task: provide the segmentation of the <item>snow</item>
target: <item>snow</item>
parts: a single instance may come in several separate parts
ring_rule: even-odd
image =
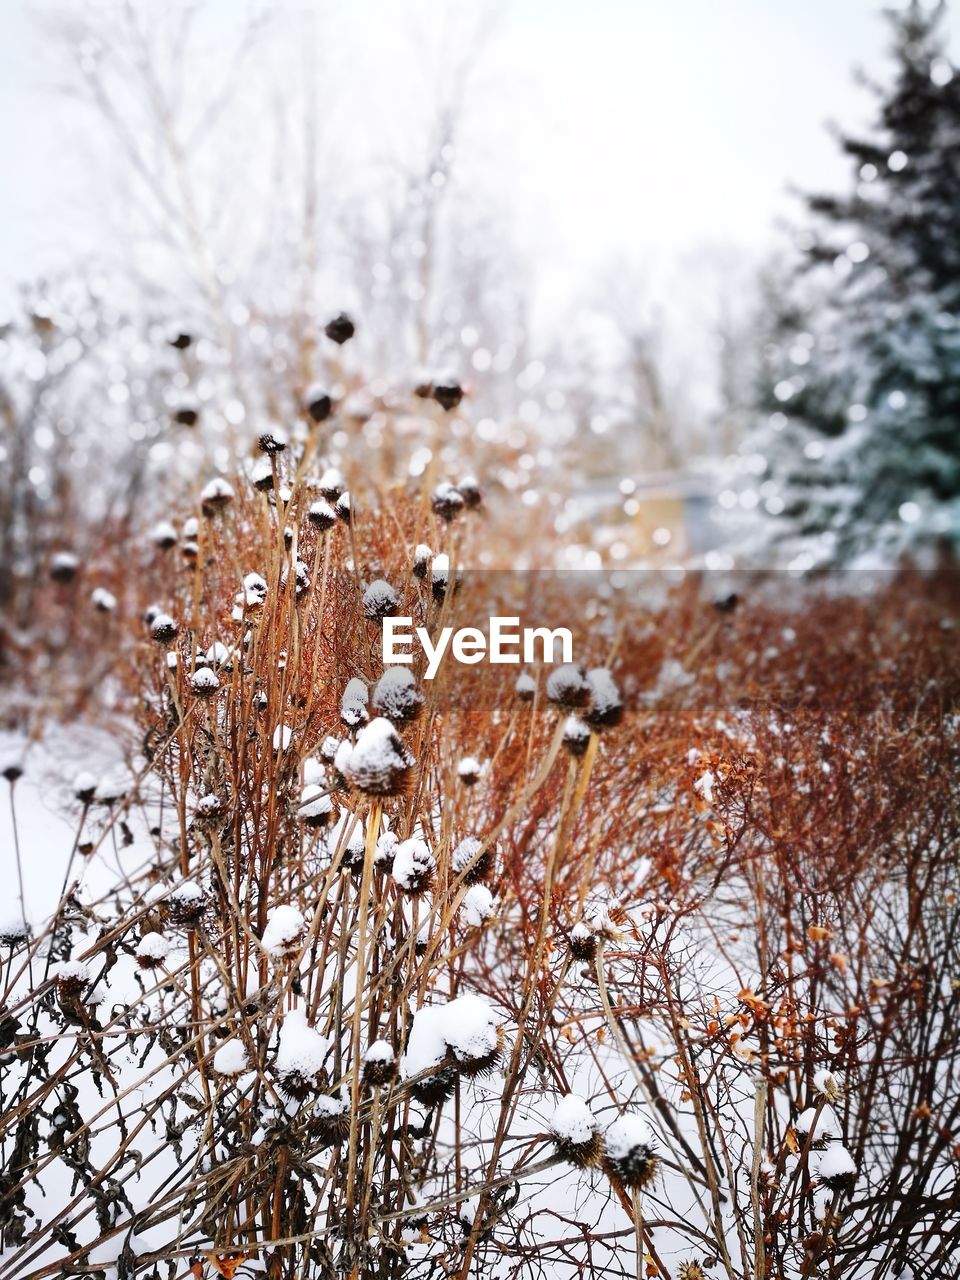
[[[402,1077],[407,1079],[439,1065],[450,1051],[460,1063],[470,1063],[487,1057],[496,1052],[498,1045],[497,1019],[488,1005],[478,997],[466,993],[443,1005],[424,1006],[416,1011],[406,1050],[401,1062]]]
[[[654,1140],[651,1128],[643,1117],[633,1112],[627,1112],[612,1122],[607,1129],[604,1136],[604,1145],[607,1155],[614,1160],[622,1160],[640,1148],[652,1146]]]
[[[234,491],[231,485],[222,477],[215,477],[206,484],[201,492],[200,499],[202,505],[224,505],[232,501],[234,497]]]
[[[530,674],[526,673],[522,673],[518,677],[515,684],[515,692],[519,697],[526,698],[532,698],[536,692],[536,682]]]
[[[564,663],[551,671],[546,681],[546,696],[552,702],[562,705],[577,705],[584,701],[589,693],[589,687],[582,669],[573,663]]]
[[[424,702],[424,695],[417,687],[413,674],[407,666],[391,666],[384,673],[375,686],[372,699],[374,708],[388,718],[401,721],[411,718]]]
[[[827,1105],[822,1108],[818,1117],[816,1108],[808,1108],[799,1115],[795,1123],[796,1131],[802,1135],[810,1135],[817,1140],[840,1136],[841,1130],[839,1122],[835,1112],[831,1106]]]
[[[483,884],[477,884],[470,887],[464,896],[460,910],[465,922],[469,926],[478,927],[494,913],[494,897],[489,888]]]
[[[91,602],[96,609],[102,612],[114,612],[117,606],[117,600],[114,594],[105,588],[101,587],[96,587],[91,594]]]
[[[571,1093],[563,1097],[557,1105],[550,1123],[550,1132],[563,1141],[579,1146],[588,1144],[599,1131],[599,1124],[587,1102],[577,1095]]]
[[[215,693],[219,688],[220,682],[215,672],[210,667],[202,666],[196,670],[191,678],[191,686],[195,693],[202,695]]]
[[[399,598],[397,592],[389,583],[382,579],[378,579],[368,585],[363,594],[362,603],[365,616],[370,619],[377,620],[395,612],[399,603]]]
[[[204,656],[206,665],[212,668],[225,666],[232,660],[233,652],[227,645],[220,641],[214,641],[207,650]]]
[[[598,719],[611,718],[622,708],[622,699],[619,690],[609,669],[605,668],[593,668],[587,672],[586,678],[590,689],[592,712]]]
[[[305,921],[302,913],[291,905],[282,905],[268,910],[267,922],[262,937],[262,946],[271,956],[282,956],[295,949],[305,930]]]
[[[713,804],[713,788],[716,780],[713,772],[708,770],[701,775],[694,783],[694,788],[707,804]]]
[[[246,1048],[238,1038],[232,1038],[219,1047],[213,1056],[213,1069],[217,1074],[230,1077],[239,1075],[247,1070],[249,1060]]]
[[[140,939],[136,951],[138,959],[146,961],[151,968],[163,963],[171,949],[171,943],[164,935],[154,932],[145,935]]]
[[[176,543],[177,539],[177,533],[174,525],[170,521],[162,520],[156,523],[153,527],[150,534],[150,538],[153,543],[162,547],[170,546]]]
[[[326,500],[321,499],[312,503],[308,510],[308,520],[322,530],[331,528],[336,520],[336,513]]]
[[[483,845],[481,840],[473,836],[468,836],[459,842],[453,851],[451,859],[452,869],[456,875],[462,874],[474,861],[480,853]]]
[[[78,960],[69,960],[57,964],[53,969],[53,975],[58,982],[80,983],[86,985],[91,981],[91,974],[86,964]]]
[[[272,743],[274,751],[281,752],[286,751],[290,746],[293,736],[293,731],[291,727],[281,723],[276,726],[272,739]]]
[[[818,1154],[816,1161],[816,1174],[820,1181],[829,1184],[855,1176],[857,1171],[855,1163],[849,1152],[842,1144],[832,1141],[824,1151]]]
[[[322,475],[318,483],[319,490],[330,500],[336,500],[344,491],[346,487],[346,481],[341,471],[335,467],[328,467]]]
[[[391,1063],[396,1059],[393,1047],[387,1040],[379,1039],[369,1046],[364,1055],[364,1062],[379,1064]]]
[[[379,716],[361,729],[354,744],[342,743],[335,756],[335,765],[348,781],[359,789],[375,794],[389,794],[402,774],[415,762],[403,743],[390,720]]]
[[[331,799],[322,786],[313,784],[304,787],[298,812],[298,816],[305,821],[321,819],[330,814],[333,808]]]
[[[263,604],[266,598],[268,590],[268,584],[260,574],[253,572],[246,574],[243,580],[243,600],[247,607],[255,607]]]
[[[814,1074],[813,1081],[814,1088],[830,1101],[836,1101],[842,1096],[843,1088],[842,1077],[826,1069],[821,1069]]]
[[[391,873],[395,881],[407,892],[417,892],[432,873],[435,865],[430,849],[422,839],[412,838],[398,844],[395,851]]]
[[[482,774],[483,766],[479,760],[473,756],[466,756],[458,763],[458,776],[462,779],[475,780]]]
[[[331,1043],[326,1038],[307,1024],[305,1012],[299,1008],[287,1012],[279,1034],[279,1041],[275,1064],[276,1070],[281,1076],[298,1075],[306,1079],[315,1076],[322,1068]]]
[[[366,684],[358,678],[352,678],[348,683],[341,698],[340,709],[341,717],[346,725],[354,728],[363,723],[368,719],[367,707],[369,695]]]

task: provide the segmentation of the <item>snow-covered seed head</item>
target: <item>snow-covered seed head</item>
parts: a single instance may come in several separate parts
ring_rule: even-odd
[[[328,502],[335,503],[346,490],[346,480],[341,471],[335,467],[328,467],[321,476],[316,486],[321,494]]]
[[[374,688],[372,701],[375,709],[398,725],[406,724],[420,715],[424,702],[424,694],[417,686],[412,672],[405,666],[390,666],[384,673]]]
[[[495,856],[493,848],[484,848],[482,841],[476,837],[469,836],[462,839],[454,849],[451,856],[451,864],[454,874],[463,877],[464,884],[469,886],[489,879],[493,872]]]
[[[267,493],[273,490],[275,483],[274,471],[270,462],[264,459],[259,461],[253,468],[251,477],[253,486],[258,492]]]
[[[599,942],[596,934],[585,922],[581,921],[574,925],[569,934],[569,946],[572,957],[581,962],[590,962],[595,959]]]
[[[166,614],[160,613],[154,617],[150,626],[151,637],[155,642],[167,645],[175,638],[178,632],[178,625],[172,617]]]
[[[443,601],[448,589],[450,574],[449,558],[445,552],[434,557],[431,563],[430,572],[431,591],[434,598],[438,603]],[[458,583],[455,576],[454,583],[454,590],[456,590]]]
[[[580,758],[585,754],[589,745],[591,733],[590,727],[577,716],[571,715],[566,718],[563,726],[562,743],[566,751],[575,758]]]
[[[203,489],[200,496],[201,510],[204,516],[208,518],[225,509],[231,504],[234,498],[234,491],[231,485],[222,477],[214,477]]]
[[[636,1113],[626,1113],[611,1123],[604,1136],[604,1163],[609,1176],[629,1189],[642,1190],[650,1186],[657,1174],[659,1161],[657,1156],[652,1132],[646,1121]]]
[[[318,829],[327,826],[333,813],[333,805],[330,797],[323,788],[318,785],[314,784],[304,788],[297,814],[304,825],[311,829]]]
[[[181,554],[184,560],[188,561],[192,561],[196,559],[199,553],[199,545],[195,540],[190,540],[183,543],[181,547]]]
[[[84,990],[89,987],[91,980],[90,972],[85,964],[80,961],[66,961],[58,969],[55,976],[58,998],[62,1001],[76,1001]]]
[[[453,1094],[457,1079],[457,1071],[453,1064],[445,1063],[436,1070],[411,1084],[411,1091],[416,1099],[424,1106],[433,1107],[439,1106]]]
[[[226,804],[221,796],[212,792],[204,795],[198,800],[195,812],[195,821],[202,826],[213,826],[223,817],[226,811]]]
[[[532,702],[536,694],[536,682],[532,676],[528,673],[524,672],[517,679],[515,685],[515,691],[516,695],[521,701],[528,702]]]
[[[369,696],[367,686],[361,679],[354,677],[348,683],[341,698],[340,709],[341,720],[348,728],[353,729],[365,724],[369,718],[368,703]]]
[[[852,1190],[856,1182],[857,1172],[856,1165],[849,1151],[835,1139],[829,1143],[827,1147],[818,1157],[816,1165],[816,1175],[819,1182],[835,1194]]]
[[[64,551],[56,553],[51,560],[49,572],[50,577],[53,581],[64,584],[72,582],[76,577],[80,567],[80,559],[72,553]]]
[[[310,1116],[307,1126],[308,1134],[324,1147],[338,1146],[346,1140],[350,1131],[350,1117],[349,1106],[345,1099],[337,1095],[321,1094],[311,1103]]]
[[[287,1012],[280,1031],[274,1069],[280,1081],[283,1092],[301,1101],[318,1087],[318,1077],[323,1069],[330,1045],[328,1040],[313,1028],[308,1026],[304,1011],[298,1008]]]
[[[319,753],[322,760],[330,765],[334,760],[342,740],[333,735],[327,735],[321,743]]]
[[[94,608],[99,612],[106,614],[112,613],[116,610],[117,604],[116,597],[109,591],[102,587],[96,587],[92,593],[91,598],[91,602]]]
[[[423,581],[427,578],[433,557],[433,553],[429,546],[421,543],[417,545],[414,551],[412,570],[414,576]]]
[[[270,456],[275,456],[287,449],[288,441],[287,433],[281,428],[274,426],[261,433],[258,437],[258,446],[261,451]]]
[[[182,404],[173,414],[173,420],[178,425],[189,427],[194,427],[199,420],[199,409],[192,404]]]
[[[337,345],[343,345],[355,335],[355,324],[348,314],[341,312],[324,325],[324,334]]]
[[[91,773],[84,771],[77,774],[73,782],[74,797],[81,803],[86,805],[92,803],[95,797],[97,789],[97,780]]]
[[[368,585],[363,593],[362,606],[365,617],[373,621],[380,621],[386,617],[393,616],[397,613],[399,605],[399,598],[397,592],[389,583],[382,579],[378,579]]]
[[[178,539],[175,527],[171,522],[163,520],[155,524],[150,534],[150,540],[159,550],[171,550],[176,544]]]
[[[171,948],[171,944],[161,933],[151,932],[144,935],[140,940],[136,949],[136,962],[141,969],[148,971],[153,971],[163,966]]]
[[[546,695],[549,701],[558,707],[565,709],[579,709],[587,703],[590,695],[590,688],[582,667],[572,663],[567,663],[559,666],[550,672],[546,682]]]
[[[473,994],[463,994],[442,1007],[443,1021],[443,1034],[448,1048],[459,1071],[465,1076],[474,1077],[487,1074],[498,1064],[504,1045],[502,1029],[493,1011],[485,1001]]]
[[[15,783],[23,776],[24,770],[22,765],[16,762],[12,762],[2,767],[0,774],[11,786]]]
[[[316,424],[323,422],[329,417],[332,411],[332,399],[320,385],[315,384],[308,389],[304,398],[305,408],[312,421]]]
[[[220,686],[219,678],[209,666],[200,666],[192,676],[190,682],[193,693],[199,698],[210,698],[216,694]]]
[[[397,1072],[397,1065],[396,1056],[392,1045],[387,1040],[378,1040],[369,1047],[364,1055],[363,1076],[363,1082],[369,1087],[382,1086],[394,1078]]]
[[[374,857],[374,863],[377,868],[387,871],[391,871],[399,839],[393,831],[385,831],[378,837]]]
[[[233,1079],[243,1074],[247,1071],[249,1064],[247,1049],[239,1038],[231,1038],[222,1043],[214,1054],[212,1064],[215,1073],[227,1080]]]
[[[320,499],[311,504],[307,513],[308,522],[321,533],[326,531],[333,527],[337,518],[334,509],[326,500]]]
[[[457,488],[448,482],[441,482],[433,491],[431,495],[431,508],[439,518],[448,523],[453,521],[464,509],[465,503],[463,496]]]
[[[167,896],[164,904],[166,916],[171,923],[180,927],[192,928],[201,919],[207,903],[207,894],[194,880],[184,880],[177,884]]]
[[[334,510],[338,519],[345,524],[350,525],[353,521],[353,510],[351,498],[349,492],[344,492],[336,499]]]
[[[589,1106],[583,1099],[574,1094],[568,1094],[561,1099],[554,1112],[550,1127],[558,1155],[575,1166],[585,1168],[596,1165],[599,1161],[602,1149],[600,1125]]]
[[[408,782],[414,759],[390,721],[378,716],[360,730],[355,744],[344,743],[338,750],[334,764],[351,786],[368,795],[383,796],[398,795],[404,791]]]
[[[460,384],[454,380],[448,378],[438,383],[434,383],[432,387],[432,394],[435,401],[447,412],[451,411],[459,406],[463,397],[463,390]]]
[[[293,955],[299,950],[306,928],[304,917],[300,911],[291,905],[284,904],[268,910],[267,921],[261,940],[264,950],[270,955],[276,958],[283,958]]]
[[[29,940],[31,933],[30,927],[19,912],[0,918],[0,946],[11,947],[17,947]]]
[[[457,769],[458,778],[464,785],[469,787],[475,785],[483,773],[483,765],[474,756],[467,756],[460,760]]]
[[[463,499],[467,509],[477,509],[482,503],[482,492],[476,478],[472,475],[463,478],[457,482],[456,487]]]
[[[422,839],[411,838],[398,843],[394,851],[391,872],[393,879],[406,894],[413,897],[425,892],[431,884],[435,870],[435,861],[429,847]]]
[[[612,727],[622,719],[623,703],[619,690],[609,670],[605,668],[594,668],[587,672],[586,677],[590,692],[589,707],[585,717],[589,725],[596,729]]]

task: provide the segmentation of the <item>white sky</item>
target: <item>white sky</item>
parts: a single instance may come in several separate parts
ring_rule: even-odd
[[[882,74],[886,29],[872,0],[589,0],[509,0],[485,62],[483,110],[488,113],[492,154],[504,147],[502,204],[514,215],[551,294],[569,295],[596,264],[618,255],[644,261],[672,260],[708,244],[733,244],[759,251],[771,241],[776,220],[796,207],[786,192],[790,181],[805,189],[844,184],[848,172],[824,125],[831,119],[855,126],[870,108],[870,97],[851,80],[855,64]],[[42,1],[0,0],[0,161],[5,193],[0,259],[0,299],[7,300],[14,281],[42,271],[72,239],[73,197],[90,182],[90,172],[77,159],[70,107],[53,90],[50,59],[33,18],[66,8]],[[370,131],[404,81],[391,79],[405,0],[354,0],[346,9],[355,40],[377,72],[370,94]],[[354,127],[363,132],[366,93],[361,74],[352,83]],[[947,18],[954,53],[960,18],[956,9]],[[476,0],[446,0],[463,14]]]

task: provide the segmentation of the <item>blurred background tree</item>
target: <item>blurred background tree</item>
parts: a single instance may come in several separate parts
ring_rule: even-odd
[[[746,553],[752,559],[770,555],[802,567],[833,563],[875,565],[951,554],[960,541],[960,81],[945,54],[940,27],[945,5],[926,8],[916,1],[886,15],[893,31],[894,78],[889,86],[869,82],[879,104],[875,127],[870,137],[839,133],[839,142],[854,167],[853,187],[846,195],[808,195],[811,229],[801,242],[802,260],[795,280],[769,282],[763,330],[760,405],[765,424],[744,451],[767,462],[760,519]]]

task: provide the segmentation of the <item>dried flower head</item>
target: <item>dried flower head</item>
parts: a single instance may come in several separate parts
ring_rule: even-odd
[[[454,874],[463,877],[465,885],[471,885],[489,879],[494,869],[495,854],[493,848],[485,848],[481,840],[473,836],[468,836],[461,840],[454,849],[451,856],[451,866]]]
[[[234,500],[234,491],[231,485],[222,477],[215,477],[204,486],[200,496],[201,511],[205,517],[210,518],[227,508]]]
[[[414,759],[389,720],[379,716],[361,729],[354,744],[342,743],[335,758],[335,766],[351,786],[369,795],[384,796],[400,794],[406,787]]]
[[[190,680],[191,688],[196,697],[209,698],[215,695],[219,689],[220,685],[219,679],[215,672],[208,666],[201,666],[195,671]]]
[[[420,714],[425,700],[423,692],[418,688],[412,672],[405,666],[390,666],[384,673],[374,688],[372,701],[374,709],[400,726],[415,719]]]
[[[320,532],[324,532],[330,529],[336,522],[336,514],[332,506],[325,500],[317,500],[308,507],[307,518],[310,524]]]
[[[458,407],[463,398],[463,390],[459,383],[449,379],[447,379],[439,383],[434,383],[432,389],[433,398],[447,413]]]
[[[414,576],[421,580],[426,580],[428,575],[433,557],[430,547],[425,544],[418,544],[414,551],[412,570]]]
[[[546,695],[549,701],[560,708],[571,710],[579,709],[587,703],[590,695],[590,688],[583,668],[573,663],[567,663],[554,668],[549,674],[546,684]]]
[[[646,1121],[634,1112],[623,1114],[608,1127],[604,1136],[604,1164],[609,1176],[630,1189],[642,1190],[650,1186],[657,1174],[658,1162],[652,1131]]]
[[[72,582],[78,573],[80,566],[80,559],[71,552],[62,551],[55,554],[51,560],[49,573],[52,580],[64,584]]]
[[[324,327],[324,332],[329,339],[338,345],[343,345],[355,335],[355,325],[351,318],[345,313],[341,312],[327,323]]]
[[[457,488],[448,482],[442,482],[433,489],[431,496],[431,506],[434,513],[444,521],[448,523],[452,521],[463,511],[465,504],[463,496]]]
[[[602,1148],[600,1125],[586,1101],[574,1094],[568,1094],[561,1099],[556,1108],[550,1126],[558,1155],[570,1163],[581,1168],[592,1167],[599,1162]]]
[[[332,411],[332,401],[330,396],[320,385],[313,385],[308,390],[304,399],[306,410],[312,421],[316,424],[323,422],[329,417]]]
[[[590,692],[590,702],[585,718],[590,726],[597,729],[615,726],[621,720],[623,712],[623,702],[618,688],[609,670],[605,668],[594,668],[587,672],[586,677]]]
[[[389,583],[382,579],[378,579],[368,585],[364,591],[362,599],[362,605],[365,617],[373,621],[380,621],[386,617],[396,615],[399,605],[399,598],[397,592]]]
[[[571,715],[564,722],[562,738],[563,746],[568,753],[576,758],[582,757],[586,752],[589,745],[591,734],[591,729],[584,721],[577,716]]]
[[[288,437],[286,432],[278,426],[273,426],[258,435],[258,448],[264,453],[271,456],[275,456],[285,451],[288,445]]]

